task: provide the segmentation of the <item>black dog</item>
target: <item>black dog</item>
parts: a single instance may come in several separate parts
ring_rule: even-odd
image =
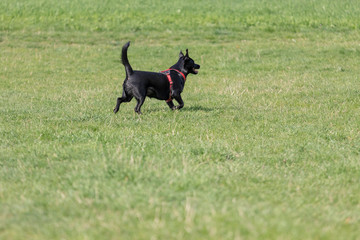
[[[180,109],[185,105],[181,97],[181,93],[183,90],[186,78],[189,73],[196,74],[199,72],[195,69],[200,69],[200,65],[195,64],[194,60],[189,57],[188,53],[188,49],[186,49],[186,56],[180,51],[178,62],[167,70],[158,73],[154,72],[134,71],[133,70],[128,61],[127,52],[130,42],[127,42],[122,49],[122,62],[125,67],[126,75],[123,85],[123,90],[122,97],[118,97],[114,113],[118,113],[121,102],[130,102],[134,96],[137,101],[137,104],[135,108],[135,113],[141,114],[140,110],[146,97],[155,98],[161,100],[166,100],[167,104],[172,110],[176,109]],[[179,106],[174,106],[172,99],[175,99],[179,104]]]

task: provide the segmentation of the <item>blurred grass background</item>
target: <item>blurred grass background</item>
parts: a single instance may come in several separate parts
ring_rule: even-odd
[[[166,3],[159,1],[18,1],[2,0],[0,4],[0,112],[0,238],[9,239],[247,239],[357,239],[359,235],[360,208],[359,169],[360,138],[359,109],[360,103],[359,66],[360,55],[359,34],[359,3],[355,1],[180,1]],[[128,40],[132,41],[128,56],[134,69],[157,71],[166,69],[176,61],[179,51],[189,47],[190,56],[201,65],[200,74],[189,76],[183,95],[185,106],[181,111],[170,111],[164,102],[146,99],[141,117],[133,113],[135,102],[122,105],[117,116],[112,113],[125,75],[120,60],[121,46]]]

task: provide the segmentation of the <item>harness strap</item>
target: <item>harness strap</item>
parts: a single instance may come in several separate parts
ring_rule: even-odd
[[[169,82],[170,86],[169,99],[166,100],[166,102],[168,102],[172,101],[171,93],[172,91],[173,82],[170,75],[170,72],[167,73],[167,78]]]
[[[186,80],[186,78],[184,74],[180,71],[179,70],[170,68],[171,69],[168,69],[160,72],[162,73],[166,73],[167,78],[169,82],[170,86],[169,99],[166,100],[166,102],[168,102],[172,101],[171,93],[172,91],[173,82],[170,75],[170,71],[173,70],[180,74],[184,79],[184,83]]]

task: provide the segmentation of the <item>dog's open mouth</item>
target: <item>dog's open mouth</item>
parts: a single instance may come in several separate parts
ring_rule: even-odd
[[[198,73],[198,69],[200,69],[200,65],[196,64],[194,64],[192,68],[192,73],[197,74]]]

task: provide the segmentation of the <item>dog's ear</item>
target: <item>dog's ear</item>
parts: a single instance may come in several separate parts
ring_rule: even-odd
[[[179,58],[183,58],[184,56],[183,52],[181,51],[180,50],[179,57]]]
[[[185,57],[189,57],[188,53],[188,49],[186,49],[186,53]]]

